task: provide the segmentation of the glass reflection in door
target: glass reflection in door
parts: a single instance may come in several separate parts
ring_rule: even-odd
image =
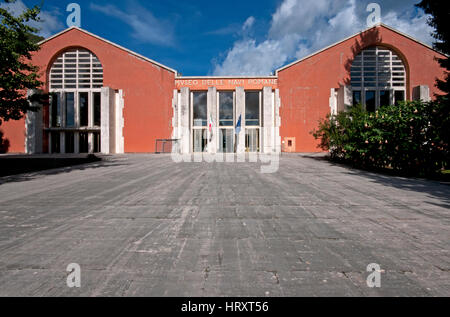
[[[260,146],[260,144],[259,129],[246,129],[246,151],[251,153],[255,153],[259,152]]]
[[[219,141],[219,153],[234,153],[234,130],[232,129],[222,129],[220,130]]]

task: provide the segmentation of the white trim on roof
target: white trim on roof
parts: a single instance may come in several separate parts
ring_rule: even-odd
[[[276,70],[274,76],[185,76],[187,77],[178,76],[178,72],[175,70],[146,57],[96,35],[78,27],[71,27],[60,32],[38,43],[39,46],[73,29],[76,29],[84,33],[129,53],[137,57],[174,73],[177,80],[184,79],[259,79],[257,78],[266,79],[274,79],[278,78],[278,72],[282,71],[331,48],[370,30],[381,26],[386,28],[407,38],[440,54],[445,55],[426,44],[412,37],[383,23],[380,23],[372,27],[366,29],[326,47],[307,56],[293,62]]]
[[[139,58],[165,69],[174,73],[175,73],[176,76],[178,73],[177,71],[171,68],[166,66],[146,57],[135,52],[125,48],[117,44],[107,40],[103,38],[78,27],[70,27],[38,43],[38,45],[41,45],[67,32],[73,29],[75,29],[84,33],[113,46],[127,52],[132,55]]]
[[[275,74],[278,75],[278,72],[282,71],[288,68],[314,56],[327,50],[344,42],[370,30],[374,28],[377,28],[381,26],[386,28],[407,38],[436,52],[440,54],[443,54],[432,47],[431,46],[420,41],[410,36],[383,23],[380,23],[376,25],[366,29],[346,38],[328,46],[307,56],[293,62],[283,67],[276,70]]]

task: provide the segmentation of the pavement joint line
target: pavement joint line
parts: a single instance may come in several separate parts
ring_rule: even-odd
[[[434,182],[368,174],[331,166],[323,162],[295,156],[282,156],[279,173],[262,176],[252,164],[222,166],[218,164],[173,164],[169,156],[161,157],[124,155],[119,164],[110,164],[99,169],[76,170],[0,184],[1,221],[0,230],[0,282],[3,295],[24,295],[71,294],[63,285],[58,285],[68,263],[77,262],[82,266],[88,288],[81,290],[79,294],[90,296],[122,296],[154,294],[177,295],[252,295],[270,291],[271,296],[331,293],[340,296],[364,294],[370,296],[373,292],[365,288],[366,266],[376,260],[383,268],[383,288],[377,291],[376,295],[450,296],[448,271],[450,226],[450,187]],[[126,186],[121,184],[138,179]]]

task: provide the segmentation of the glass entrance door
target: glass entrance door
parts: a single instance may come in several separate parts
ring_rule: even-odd
[[[220,139],[219,146],[219,153],[234,153],[234,129],[222,129],[220,130],[219,141]]]
[[[208,135],[207,124],[208,124],[207,115],[207,92],[203,91],[197,92],[192,92],[191,96],[192,114],[192,132],[193,140],[192,144],[193,148],[193,153],[203,153],[207,151],[208,139],[207,140]]]
[[[235,101],[234,92],[230,91],[223,91],[218,93],[219,101],[219,124],[220,128],[219,132],[218,153],[235,153],[234,144],[234,130],[234,123]]]
[[[207,148],[208,141],[207,138],[207,130],[205,129],[194,129],[193,132],[193,152],[196,153],[202,153],[206,152]]]
[[[246,152],[253,153],[258,153],[260,150],[260,140],[259,131],[261,131],[257,128],[253,128],[255,129],[246,129]]]

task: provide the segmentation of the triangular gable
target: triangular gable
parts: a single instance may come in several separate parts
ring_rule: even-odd
[[[328,46],[307,56],[293,62],[276,70],[276,75],[279,72],[291,67],[301,62],[310,58],[327,50],[344,42],[357,37],[362,34],[376,28],[381,27],[385,28],[413,41],[441,55],[443,55],[442,53],[436,50],[432,47],[396,29],[381,23],[366,29],[353,35],[346,38]]]
[[[83,33],[113,46],[128,53],[146,61],[165,69],[171,72],[175,73],[175,75],[177,75],[177,71],[171,68],[157,62],[144,56],[123,47],[117,44],[98,36],[83,29],[76,27],[71,27],[67,29],[66,29],[61,32],[54,35],[38,43],[38,45],[41,45],[52,40],[53,39],[73,30],[77,30]]]

